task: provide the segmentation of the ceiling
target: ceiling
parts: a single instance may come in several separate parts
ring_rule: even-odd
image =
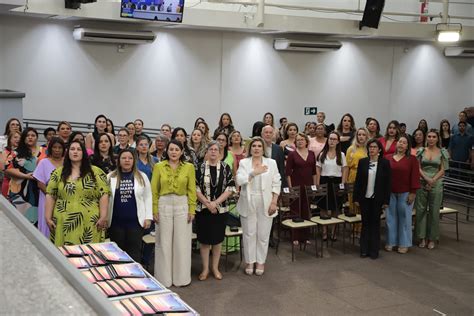
[[[386,0],[383,16],[378,29],[365,28],[359,30],[358,24],[363,12],[365,1],[355,0],[307,0],[303,1],[293,0],[241,0],[237,1],[219,0],[206,1],[198,0],[186,0],[183,23],[170,25],[165,23],[140,21],[120,18],[120,0],[99,0],[95,3],[85,4],[78,10],[64,9],[64,0],[0,0],[0,14],[18,15],[47,18],[74,20],[95,20],[121,23],[125,26],[130,25],[146,28],[165,27],[193,29],[204,29],[271,34],[302,34],[348,38],[367,38],[417,40],[433,41],[436,35],[435,28],[437,23],[444,22],[442,16],[444,7],[440,0],[430,0],[428,15],[432,20],[427,23],[419,23],[420,0]],[[448,11],[450,22],[463,23],[462,42],[474,42],[474,0],[460,0],[450,1]],[[265,1],[265,6],[260,6]]]

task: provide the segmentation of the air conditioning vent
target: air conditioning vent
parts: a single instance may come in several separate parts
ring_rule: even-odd
[[[321,52],[338,50],[342,47],[342,43],[335,41],[301,41],[286,39],[274,39],[274,49],[282,51],[293,51],[316,52]]]
[[[444,50],[444,54],[446,57],[450,57],[469,58],[474,58],[474,47],[446,47]]]
[[[143,44],[152,43],[156,39],[156,35],[151,31],[115,31],[95,29],[80,28],[76,28],[73,32],[74,39],[81,41],[87,41],[107,43],[126,44]]]

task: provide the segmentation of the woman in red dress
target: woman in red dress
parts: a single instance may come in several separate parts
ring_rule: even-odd
[[[310,212],[306,197],[305,186],[316,184],[316,158],[313,151],[309,150],[308,151],[309,139],[304,133],[298,133],[295,140],[296,146],[296,150],[289,153],[286,165],[286,174],[289,187],[301,186],[300,187],[301,214],[297,205],[292,205],[291,209],[292,215],[309,220],[310,216]],[[294,231],[293,238],[293,242],[296,246],[300,242],[309,243],[309,229],[303,229]]]

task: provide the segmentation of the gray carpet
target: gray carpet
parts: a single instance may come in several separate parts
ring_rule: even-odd
[[[171,289],[203,315],[415,315],[474,315],[474,218],[468,224],[463,217],[460,225],[460,242],[456,241],[454,222],[442,219],[440,244],[433,251],[416,247],[411,248],[408,254],[381,251],[379,259],[359,258],[357,246],[348,245],[344,254],[339,240],[325,252],[324,258],[315,258],[314,245],[305,251],[297,251],[295,262],[291,262],[291,245],[287,240],[282,242],[278,255],[270,248],[265,273],[262,277],[244,275],[243,266],[238,267],[240,259],[238,253],[230,255],[228,272],[224,272],[224,260],[221,260],[221,270],[224,276],[223,281],[218,281],[211,277],[203,282],[196,280],[201,270],[199,253],[193,254],[192,283],[187,287]]]

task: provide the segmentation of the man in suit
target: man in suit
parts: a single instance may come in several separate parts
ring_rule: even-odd
[[[281,188],[288,187],[287,181],[287,177],[285,175],[285,160],[283,151],[280,146],[272,142],[272,140],[274,133],[274,129],[271,125],[267,125],[262,128],[261,135],[265,143],[265,156],[271,158],[276,161],[277,167],[281,177]],[[275,247],[275,242],[273,238],[273,226],[270,235],[270,239],[269,243],[270,247]]]
[[[279,173],[281,177],[282,183],[282,188],[288,186],[285,174],[285,160],[283,151],[280,146],[272,142],[272,140],[274,133],[274,129],[271,125],[267,125],[262,128],[261,135],[264,141],[266,146],[265,151],[265,156],[272,159],[276,161]]]

